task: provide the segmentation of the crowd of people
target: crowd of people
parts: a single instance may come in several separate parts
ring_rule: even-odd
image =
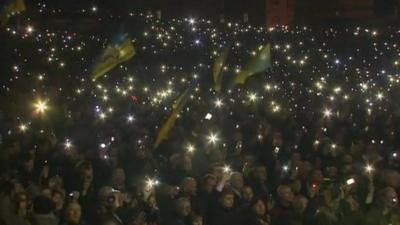
[[[30,19],[28,15],[0,30],[0,38],[4,47],[1,83],[0,130],[1,134],[0,175],[0,224],[9,225],[292,225],[358,225],[400,225],[399,193],[400,189],[399,88],[400,31],[394,26],[377,29],[358,27],[312,29],[307,27],[275,27],[266,29],[248,24],[225,21],[221,23],[193,18],[163,20],[152,14],[131,13],[123,17],[124,31],[135,40],[136,55],[95,82],[88,77],[95,58],[111,42],[116,21],[108,18],[97,19],[109,30],[95,31],[89,27],[58,27],[40,18]],[[271,43],[272,68],[250,77],[244,85],[236,85],[230,81],[265,43]],[[192,87],[190,97],[165,141],[154,149],[154,144],[161,127],[170,115],[174,102],[188,87]],[[213,90],[213,63],[225,48],[230,49],[223,76],[222,91]],[[39,4],[39,10],[48,10]]]

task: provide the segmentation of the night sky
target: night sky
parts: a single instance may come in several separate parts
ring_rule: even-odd
[[[50,8],[61,9],[66,13],[74,12],[95,5],[99,7],[104,14],[121,12],[129,10],[136,11],[157,10],[162,8],[163,16],[168,17],[193,16],[198,17],[205,17],[217,19],[221,13],[224,13],[227,19],[241,19],[243,12],[249,12],[251,22],[256,23],[263,23],[265,18],[266,0],[91,0],[87,1],[77,0],[33,0],[26,2],[30,5],[34,5],[39,2],[46,3]],[[308,18],[311,22],[313,15],[318,14],[335,15],[335,12],[341,7],[340,4],[352,5],[354,9],[370,7],[378,15],[393,15],[397,7],[397,0],[349,0],[345,1],[323,0],[295,0],[295,5],[297,17]]]

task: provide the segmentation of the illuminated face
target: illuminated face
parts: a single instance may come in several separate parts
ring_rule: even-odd
[[[192,225],[203,225],[203,218],[202,217],[198,217],[193,220]]]
[[[232,208],[234,203],[234,195],[232,194],[224,194],[226,195],[222,196],[221,202],[223,207],[228,208]]]
[[[248,186],[246,186],[245,188],[244,186],[243,193],[243,199],[248,202],[250,202],[253,198],[254,196],[252,188]]]
[[[266,212],[266,207],[263,201],[259,200],[253,205],[253,207],[252,208],[254,213],[255,213],[260,216],[263,216]]]
[[[69,223],[74,224],[78,224],[80,223],[81,215],[81,208],[79,204],[75,203],[70,203],[72,204],[68,205],[66,212],[66,219]]]

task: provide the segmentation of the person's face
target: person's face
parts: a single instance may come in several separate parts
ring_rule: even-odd
[[[187,216],[191,213],[191,205],[189,201],[185,201],[181,202],[179,206],[178,211],[181,215],[186,217]]]
[[[286,202],[293,202],[294,198],[294,195],[292,191],[289,187],[284,187],[286,188],[282,188],[280,195],[281,200],[282,200]]]
[[[212,192],[212,189],[213,191],[216,185],[216,179],[214,178],[210,178],[212,177],[208,178],[205,180],[204,187],[207,192]]]
[[[295,180],[290,184],[292,185],[290,185],[292,189],[295,193],[299,193],[301,190],[301,181],[299,180]]]
[[[244,187],[243,192],[243,199],[248,202],[250,202],[253,198],[254,196],[253,191],[250,187],[246,186],[248,187]]]
[[[253,204],[253,208],[252,208],[254,212],[255,213],[257,214],[255,215],[263,216],[266,212],[266,207],[263,201],[259,200],[258,200],[254,206]]]
[[[156,199],[154,195],[153,195],[149,197],[148,200],[148,205],[153,208],[155,208],[157,205]]]
[[[67,208],[66,215],[66,219],[69,223],[78,224],[80,223],[81,215],[81,208],[79,204],[75,203],[71,203]]]
[[[195,219],[194,220],[192,224],[193,225],[203,225],[203,218],[202,217],[198,217]]]
[[[22,184],[20,183],[15,183],[14,186],[14,191],[13,189],[14,193],[19,193],[24,191],[24,188]]]
[[[256,178],[260,181],[266,181],[267,179],[267,175],[266,168],[263,166],[258,166],[255,170],[255,174]]]
[[[34,167],[34,161],[35,160],[31,159],[26,161],[23,163],[24,170],[27,172],[32,172]]]
[[[222,198],[222,203],[223,207],[228,208],[232,208],[234,203],[234,195],[232,194],[225,194]]]
[[[52,199],[52,200],[56,206],[62,205],[64,202],[64,200],[61,194],[59,193],[54,193]]]
[[[188,181],[185,184],[185,191],[188,193],[186,194],[192,195],[196,195],[197,189],[197,184],[196,180],[192,179]]]
[[[301,212],[302,212],[306,209],[308,202],[307,198],[303,197],[296,197],[294,200],[293,205],[296,211]]]
[[[19,208],[22,209],[27,209],[28,207],[28,203],[27,196],[23,195],[21,195],[19,199]]]
[[[242,175],[238,173],[236,173],[231,176],[231,184],[233,188],[239,189],[239,190],[243,188],[244,182]]]

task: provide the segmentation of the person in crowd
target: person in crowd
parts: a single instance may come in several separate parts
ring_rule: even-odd
[[[126,18],[122,15],[99,16],[101,32],[78,32],[72,28],[65,31],[51,25],[53,20],[35,23],[39,15],[60,12],[42,4],[37,15],[27,9],[26,26],[36,24],[34,30],[12,24],[0,28],[0,45],[10,52],[0,65],[0,225],[11,225],[340,225],[400,225],[400,138],[400,91],[398,27],[392,26],[371,29],[366,27],[346,28],[273,27],[266,29],[242,23],[215,23],[211,20],[193,19],[160,19],[150,13],[131,13],[128,20],[136,25],[128,33],[135,41],[135,58],[121,65],[94,83],[86,75],[92,67],[94,53],[100,49],[120,49],[106,47],[110,40],[108,31],[115,30],[117,18]],[[248,72],[244,62],[257,57],[259,51],[268,41],[272,67],[250,75],[243,86],[227,81]],[[173,112],[174,125],[169,130],[161,125],[164,120],[171,125],[167,115],[179,107],[180,100],[188,100],[180,113]],[[221,89],[217,92],[210,84],[214,70],[223,72]],[[221,68],[216,63],[225,48],[229,49],[228,57]],[[177,98],[189,86],[189,98]],[[157,134],[164,134],[163,142],[156,147]],[[41,105],[29,103],[42,94]],[[100,14],[94,12],[89,15],[94,19]]]
[[[277,225],[280,224],[285,225],[289,225],[292,217],[294,214],[293,205],[294,197],[295,197],[289,185],[280,185],[277,189],[278,200],[276,205],[274,207],[271,212],[271,221],[273,225]]]
[[[81,206],[76,202],[69,202],[65,209],[65,214],[64,225],[84,225],[86,224],[82,221],[81,214],[82,216]]]
[[[257,198],[253,200],[248,209],[248,211],[247,215],[241,224],[258,225],[270,225],[271,223],[270,217],[267,212],[267,206],[263,199]]]
[[[45,196],[39,196],[34,199],[33,204],[33,215],[32,217],[33,225],[58,225],[59,221],[59,219],[54,213],[54,205],[51,199]]]
[[[234,206],[235,202],[235,195],[233,191],[229,188],[224,188],[224,189],[220,194],[216,203],[215,208],[212,209],[210,217],[210,225],[226,225],[230,224],[235,225],[239,224],[240,220],[240,218],[237,213],[237,211]]]

